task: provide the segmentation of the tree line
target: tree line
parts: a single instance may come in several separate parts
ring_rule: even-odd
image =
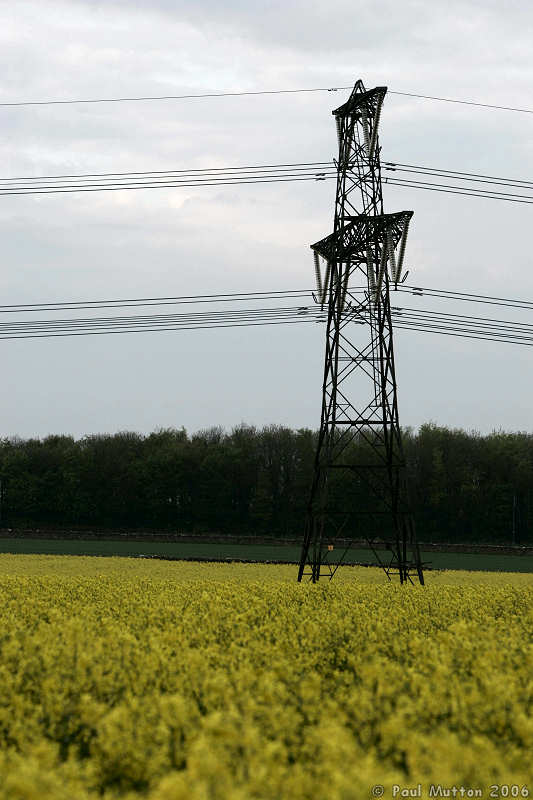
[[[75,438],[58,434],[41,439],[6,438],[0,442],[1,527],[95,527],[101,529],[169,530],[183,533],[301,537],[312,476],[317,434],[309,429],[294,430],[280,426],[256,427],[241,425],[228,432],[216,427],[190,435],[183,429],[162,429],[147,435],[131,432]],[[533,541],[532,491],[533,487],[533,434],[495,432],[486,436],[425,423],[416,433],[407,428],[403,434],[412,503],[420,541],[524,543]]]

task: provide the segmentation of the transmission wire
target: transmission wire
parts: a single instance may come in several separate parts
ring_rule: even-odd
[[[295,89],[267,90],[230,92],[216,92],[173,95],[143,96],[130,96],[110,98],[69,99],[61,100],[15,101],[6,101],[0,102],[0,107],[14,107],[86,104],[133,102],[158,101],[198,99],[290,94],[324,92],[335,92],[341,90],[353,90],[353,85],[348,86],[318,87]],[[507,106],[485,103],[477,101],[460,99],[387,89],[389,94],[414,98],[479,107],[489,109],[532,114],[533,109]]]

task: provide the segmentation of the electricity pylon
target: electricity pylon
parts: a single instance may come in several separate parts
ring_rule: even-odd
[[[339,147],[334,225],[334,232],[312,246],[317,280],[317,300],[328,312],[321,421],[308,514],[297,580],[308,574],[314,583],[324,576],[331,579],[350,548],[350,540],[365,539],[390,580],[392,574],[398,574],[401,582],[412,581],[411,572],[415,569],[421,584],[425,582],[412,518],[408,504],[404,457],[399,423],[389,287],[406,279],[403,270],[406,241],[412,210],[384,215],[383,206],[378,128],[386,86],[367,91],[359,79],[347,102],[332,112],[336,121]],[[384,561],[375,545],[375,537],[386,541],[389,552]],[[334,551],[341,536],[348,545]]]

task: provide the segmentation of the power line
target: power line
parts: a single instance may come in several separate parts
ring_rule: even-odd
[[[0,323],[0,339],[44,338],[113,333],[129,333],[207,329],[307,322],[324,323],[325,311],[315,303],[313,306],[302,306],[213,310],[197,312],[106,317],[45,319]],[[533,345],[533,324],[414,308],[392,307],[393,317],[398,328],[415,331],[442,334],[514,344]],[[355,308],[348,307],[345,313],[345,321],[366,322],[373,311],[370,307],[363,307],[358,303]],[[243,294],[237,298],[242,302]]]
[[[528,310],[533,310],[533,301],[525,301],[513,299],[446,290],[434,289],[426,287],[419,287],[404,284],[398,287],[397,291],[402,292],[408,292],[420,296],[425,296],[446,299],[453,299],[465,302],[474,302],[477,304],[486,304]]]
[[[444,185],[427,183],[413,180],[409,181],[384,177],[382,182],[392,185],[407,188],[414,188],[451,194],[510,202],[525,204],[533,204],[533,195],[519,195],[515,196],[494,192],[490,193],[477,190],[470,190],[466,187],[447,188],[443,188]]]
[[[351,90],[353,86],[335,86],[333,87],[319,87],[292,89],[228,92],[216,92],[173,95],[139,96],[129,96],[110,98],[69,99],[61,100],[7,101],[0,102],[0,107],[50,106],[55,105],[78,105],[132,102],[161,101],[222,98],[233,97],[246,97],[268,95],[277,95],[303,93],[334,92],[341,90]],[[443,97],[389,89],[388,93],[394,95],[464,105],[489,109],[532,114],[533,109],[507,106],[485,103],[478,101]]]
[[[391,162],[383,162],[382,167],[384,170],[397,172],[405,172],[431,176],[465,180],[470,182],[492,184],[525,187],[529,187],[533,186],[533,181],[529,180],[498,177],[499,176],[486,175],[424,166],[403,164]]]
[[[334,162],[331,160],[319,162],[302,162],[283,164],[251,165],[232,167],[177,169],[130,172],[94,173],[20,177],[0,178],[0,184],[14,182],[30,182],[45,180],[79,179],[90,178],[99,179],[138,176],[207,173],[212,174],[229,172],[282,170],[289,169],[311,169],[324,166],[330,168],[334,168]]]
[[[35,184],[39,186],[41,181],[58,181],[64,184],[66,180],[77,181],[90,179],[91,183],[108,180],[112,183],[123,181],[149,181],[178,179],[191,177],[198,178],[213,176],[225,176],[229,174],[238,178],[245,174],[291,172],[304,174],[311,172],[322,174],[321,170],[336,171],[336,163],[332,160],[327,161],[303,162],[281,164],[270,164],[207,168],[174,169],[101,173],[91,173],[0,178],[0,186],[4,185],[8,188],[30,188]],[[383,162],[382,169],[391,172],[403,172],[458,180],[477,183],[492,184],[521,188],[533,187],[533,180],[510,178],[439,168],[393,162]],[[22,184],[17,187],[11,187],[10,184]]]
[[[153,332],[159,332],[238,327],[252,327],[270,325],[280,325],[295,324],[307,322],[321,322],[310,318],[301,319],[256,321],[250,322],[232,322],[208,324],[170,325],[164,326],[137,328],[125,328],[102,330],[87,330],[63,332],[7,335],[0,335],[0,340],[20,339],[49,338],[76,336]],[[504,336],[496,334],[489,336],[459,328],[448,328],[436,326],[411,324],[399,321],[394,325],[398,328],[420,332],[434,333],[444,335],[459,336],[463,338],[476,339],[529,346],[533,346],[533,336],[529,337]]]
[[[446,330],[430,329],[424,330],[417,326],[400,323],[395,323],[395,328],[420,332],[470,339],[526,346],[533,346],[533,339],[530,341],[518,341],[514,339],[500,336],[486,336],[465,332]]]
[[[251,321],[229,321],[205,322],[197,324],[166,324],[153,327],[130,327],[122,326],[117,328],[70,330],[62,333],[60,329],[53,332],[12,333],[4,332],[0,336],[1,340],[36,338],[50,338],[74,336],[97,335],[125,333],[158,332],[238,327],[251,327],[268,325],[293,324],[308,322],[320,322],[324,320],[308,317],[285,319],[258,319]],[[436,324],[404,322],[400,319],[396,324],[397,328],[420,332],[424,332],[455,336],[463,338],[476,339],[529,346],[533,346],[533,336],[524,336],[513,334],[507,335],[503,332],[493,331],[488,327],[486,331],[480,330],[471,330],[465,327],[440,326]]]
[[[318,322],[323,313],[314,309],[309,309],[310,313],[292,312],[288,309],[257,309],[257,313],[241,316],[230,315],[217,317],[212,316],[196,319],[194,315],[169,315],[175,318],[136,320],[134,317],[117,322],[111,320],[108,324],[101,322],[94,324],[79,324],[69,325],[69,321],[50,321],[56,324],[48,325],[42,321],[26,329],[16,325],[0,330],[0,339],[16,339],[62,337],[69,336],[110,334],[207,329],[231,327],[243,327],[311,322]],[[282,310],[289,313],[280,313]],[[60,322],[66,323],[60,326]]]
[[[0,332],[7,330],[31,330],[46,327],[58,327],[69,328],[93,326],[98,327],[105,327],[136,324],[141,325],[148,324],[165,324],[171,322],[187,323],[223,320],[252,320],[256,318],[289,318],[309,315],[322,316],[323,312],[317,307],[300,306],[296,307],[284,307],[244,309],[185,313],[140,315],[113,317],[70,318],[9,322],[0,324]]]
[[[234,293],[184,296],[110,299],[87,301],[61,301],[48,303],[0,305],[0,313],[10,313],[48,311],[110,308],[187,304],[226,302],[234,302],[244,300],[295,299],[306,298],[311,299],[312,289],[300,289],[263,292]]]
[[[212,177],[200,180],[192,180],[149,182],[105,186],[99,185],[93,185],[69,187],[39,188],[14,188],[7,191],[0,191],[0,196],[12,196],[115,191],[174,188],[204,188],[222,186],[234,186],[331,180],[336,178],[334,171],[316,175],[289,174],[285,176],[271,177],[267,175],[259,175],[253,178],[246,178],[224,179],[216,177]],[[385,177],[382,181],[390,185],[408,188],[414,188],[486,199],[498,200],[523,204],[533,204],[533,195],[516,195],[491,191],[485,191],[463,187],[450,188],[446,185]]]
[[[41,186],[42,181],[60,182],[59,185],[68,188],[80,185],[82,188],[93,183],[106,186],[122,185],[126,181],[134,185],[141,185],[141,182],[156,183],[175,181],[187,181],[231,176],[237,178],[260,175],[276,177],[279,172],[283,175],[306,175],[314,172],[313,178],[336,173],[335,161],[322,161],[320,162],[308,162],[211,168],[174,169],[130,172],[96,173],[0,178],[0,188],[4,187],[8,190],[39,188],[57,188],[54,186]],[[533,180],[506,178],[418,165],[410,165],[392,162],[384,162],[383,169],[390,172],[402,172],[426,176],[452,179],[470,183],[479,183],[529,189],[533,186]],[[90,184],[78,183],[84,180],[89,180]],[[75,180],[74,184],[65,182]]]
[[[59,183],[51,185],[41,184],[39,179],[23,183],[19,182],[12,186],[6,181],[0,184],[0,190],[4,189],[3,194],[15,193],[21,190],[69,188],[80,189],[93,186],[106,188],[126,186],[136,188],[153,185],[158,186],[187,184],[192,182],[201,184],[205,181],[222,181],[228,179],[238,181],[250,178],[258,178],[309,177],[313,179],[324,176],[335,177],[337,169],[331,164],[327,166],[306,166],[283,169],[278,167],[266,168],[230,168],[226,171],[220,170],[210,171],[206,170],[198,171],[182,171],[182,174],[162,173],[154,177],[154,173],[143,173],[136,179],[128,178],[119,176],[102,183],[105,178],[90,179],[85,183],[79,181],[83,179],[75,179],[75,183],[69,183],[63,180]]]
[[[216,178],[212,178],[196,182],[182,181],[160,183],[122,184],[118,186],[106,187],[95,185],[88,188],[65,188],[37,189],[0,191],[0,196],[33,195],[67,193],[134,190],[145,189],[178,188],[197,188],[219,186],[228,186],[258,184],[298,182],[307,181],[326,180],[328,176],[318,178],[314,176],[303,176],[296,175],[289,177],[282,177],[270,178],[266,175],[251,179],[220,180]],[[336,177],[331,174],[331,178]]]
[[[423,310],[401,309],[396,309],[392,311],[396,327],[404,329],[430,333],[443,334],[467,338],[533,346],[533,325],[514,323],[510,321],[442,314]]]
[[[505,199],[509,197],[513,197],[524,198],[533,200],[533,196],[527,195],[523,195],[505,192],[500,192],[492,189],[488,190],[466,187],[458,187],[453,184],[444,184],[429,182],[419,181],[415,179],[409,179],[399,178],[390,179],[386,177],[383,179],[387,182],[392,182],[397,185],[410,184],[414,183],[421,188],[438,187],[443,189],[446,188],[461,188],[478,196],[489,194],[497,199]],[[473,180],[471,179],[461,179],[464,180]]]
[[[63,333],[50,333],[7,336],[0,336],[0,340],[39,338],[49,338],[92,335],[125,334],[129,334],[147,332],[160,332],[184,330],[210,329],[219,328],[246,327],[265,326],[263,325],[295,324],[312,321],[305,319],[295,320],[269,321],[263,321],[239,323],[230,323],[206,325],[207,324],[180,326],[161,327],[138,329],[126,329],[95,331],[90,330],[86,331],[78,331]]]
[[[322,181],[335,179],[337,174],[335,162],[302,162],[295,164],[275,164],[269,165],[141,172],[104,173],[64,176],[38,176],[34,178],[0,178],[0,196],[17,195],[130,190],[162,188],[194,188],[302,181]],[[394,162],[385,162],[384,169],[394,173],[401,172],[414,173],[425,177],[450,179],[458,181],[460,185],[430,181],[422,181],[415,178],[392,177],[386,176],[383,180],[390,185],[526,204],[533,204],[533,195],[499,191],[492,187],[496,184],[503,187],[528,189],[533,189],[533,181],[503,178],[415,165],[404,165]],[[491,184],[490,189],[479,185],[469,186],[473,182],[477,184]]]
[[[493,104],[484,103],[477,101],[452,98],[447,98],[439,96],[431,96],[413,93],[389,90],[390,94],[405,96],[421,99],[424,99],[450,103],[466,105],[496,110],[500,110],[513,112],[533,114],[533,109],[515,107],[511,107]]]
[[[314,288],[300,288],[294,289],[247,292],[235,292],[198,295],[123,298],[48,302],[44,303],[10,304],[0,305],[0,314],[7,313],[92,309],[187,304],[222,303],[257,300],[304,299],[311,301]],[[400,284],[395,291],[420,296],[485,304],[528,310],[533,310],[533,301],[515,299],[405,284]],[[363,286],[348,287],[351,294],[364,292]]]
[[[254,177],[211,176],[200,179],[186,178],[179,180],[145,181],[147,182],[112,184],[60,185],[52,187],[11,187],[7,190],[0,192],[0,196],[10,196],[115,191],[174,188],[199,188],[297,182],[320,181],[335,179],[337,174],[331,169],[317,174],[287,173],[272,177],[267,174],[259,174]],[[453,185],[385,177],[383,181],[391,185],[409,188],[415,188],[473,197],[527,204],[533,204],[533,196],[499,192],[492,190],[471,189],[467,187],[454,187]]]
[[[347,90],[354,87],[347,86],[343,87],[326,87],[295,89],[251,91],[229,92],[218,92],[176,95],[136,96],[109,98],[72,99],[60,100],[28,101],[1,102],[0,107],[38,106],[57,105],[88,104],[132,102],[203,99],[252,96],[323,92],[334,92],[338,90]]]
[[[533,335],[533,325],[526,323],[517,323],[507,320],[477,317],[454,314],[444,314],[440,312],[406,308],[397,308],[392,310],[394,316],[406,322],[416,322],[425,325],[437,324],[441,326],[448,326],[454,330],[458,325],[469,330],[486,329],[510,333]]]

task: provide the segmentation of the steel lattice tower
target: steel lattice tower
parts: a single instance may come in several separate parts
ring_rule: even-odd
[[[425,581],[407,496],[405,465],[399,423],[389,287],[406,278],[402,273],[407,234],[412,211],[384,215],[383,206],[378,128],[386,86],[367,91],[359,79],[347,102],[332,112],[336,121],[339,144],[334,232],[312,246],[317,280],[318,301],[328,312],[321,421],[308,514],[299,567],[298,581],[308,574],[314,583],[324,576],[332,578],[351,545],[350,540],[365,539],[388,576],[398,573],[401,583],[411,579],[411,571],[416,570],[421,585]],[[389,554],[383,561],[373,541],[377,536],[388,543]],[[334,552],[340,537],[344,538],[343,547]]]

